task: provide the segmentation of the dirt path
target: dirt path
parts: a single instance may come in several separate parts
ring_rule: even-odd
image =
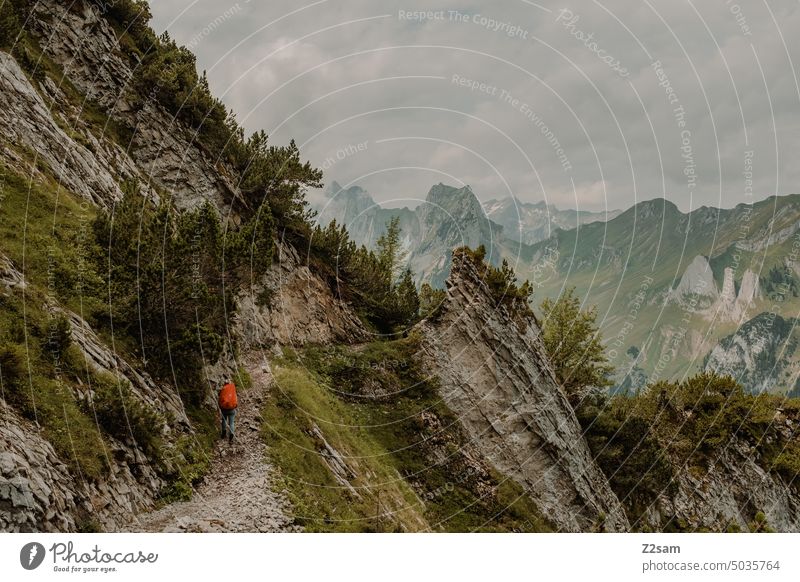
[[[190,501],[174,503],[152,512],[139,515],[124,529],[135,532],[275,532],[298,531],[298,527],[291,525],[291,507],[283,496],[272,491],[271,482],[275,470],[269,463],[264,442],[260,435],[261,418],[260,413],[272,378],[268,367],[255,358],[245,358],[244,362],[254,382],[251,388],[238,394],[240,403],[235,419],[236,442],[232,445],[220,440],[216,445],[210,470]]]

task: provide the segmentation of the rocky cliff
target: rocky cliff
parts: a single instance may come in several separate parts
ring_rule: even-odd
[[[522,485],[538,504],[541,511],[565,531],[585,531],[601,527],[611,531],[628,530],[628,519],[605,477],[594,462],[574,413],[547,360],[539,336],[540,330],[534,319],[516,320],[505,308],[496,305],[472,262],[456,253],[448,283],[447,298],[439,315],[420,324],[423,340],[419,356],[439,381],[442,398],[457,416],[477,448],[502,473]]]

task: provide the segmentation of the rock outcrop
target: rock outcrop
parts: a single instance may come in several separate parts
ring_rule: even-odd
[[[89,522],[108,530],[127,520],[132,513],[153,507],[165,483],[153,459],[148,458],[132,440],[122,442],[106,434],[105,440],[108,475],[98,480],[83,479],[71,474],[35,424],[21,418],[6,406],[3,412],[4,421],[0,431],[0,531],[73,531]],[[149,408],[162,413],[162,423],[149,429],[165,437],[168,446],[179,434],[191,434],[192,430],[179,397],[170,387],[158,385],[145,373],[137,371],[125,360],[106,346],[83,319],[73,313],[53,308],[57,312],[66,316],[72,327],[72,341],[81,351],[87,366],[95,372],[105,373],[128,383],[133,396]],[[91,386],[85,384],[83,391],[75,396],[80,400],[92,399]]]
[[[764,312],[745,322],[733,333],[720,340],[707,355],[704,364],[704,370],[733,377],[748,390],[754,393],[772,392],[784,387],[784,392],[792,386],[797,368],[796,355],[798,341],[796,320]]]
[[[673,295],[680,300],[685,297],[696,296],[706,297],[715,300],[720,296],[714,279],[712,268],[705,256],[697,255],[687,267],[682,276],[679,284],[673,291]]]
[[[537,324],[533,319],[517,320],[503,307],[496,307],[489,291],[470,259],[456,252],[448,284],[447,299],[435,320],[425,320],[417,327],[423,338],[419,356],[439,382],[442,399],[457,416],[480,453],[500,471],[521,485],[539,505],[541,511],[563,531],[587,531],[601,526],[610,531],[628,530],[628,521],[606,478],[594,462],[574,413],[545,356]]]
[[[0,110],[0,130],[7,141],[16,147],[32,151],[64,187],[96,204],[105,205],[121,197],[121,191],[109,169],[114,167],[83,145],[73,140],[56,121],[57,114],[51,111],[40,94],[33,86],[14,58],[0,50],[0,94],[3,100],[3,106]],[[19,153],[4,147],[0,152],[1,156],[16,166],[22,165],[23,174],[28,174],[35,169],[29,162],[23,162]]]
[[[3,418],[0,428],[0,532],[20,532],[43,531],[54,532],[73,531],[76,527],[77,504],[73,492],[76,487],[75,479],[47,441],[39,435],[34,426],[18,417],[8,406],[0,402]]]
[[[646,520],[652,528],[660,528],[666,519],[674,519],[683,530],[727,531],[733,527],[743,531],[748,531],[758,512],[763,512],[770,527],[778,532],[797,532],[800,528],[800,500],[796,491],[775,475],[767,472],[756,462],[754,449],[735,439],[724,448],[707,473],[699,477],[686,470],[678,471],[676,479],[677,492],[671,496],[663,495],[647,514]],[[799,438],[797,422],[778,417],[777,422],[788,439]],[[638,528],[645,524],[633,524]]]
[[[370,335],[348,304],[335,298],[328,285],[304,265],[297,251],[288,244],[280,244],[278,257],[255,292],[248,292],[240,295],[234,324],[236,332],[244,347],[253,348],[269,347],[277,345],[298,346],[310,343],[355,343],[370,340]]]
[[[145,95],[138,95],[131,86],[134,73],[113,29],[94,4],[80,0],[66,4],[51,0],[42,0],[34,4],[34,17],[30,19],[30,28],[47,56],[63,70],[67,79],[89,100],[96,103],[118,123],[131,129],[131,141],[122,147],[105,135],[99,140],[78,121],[80,110],[68,111],[69,130],[81,136],[77,141],[67,136],[54,121],[59,114],[56,109],[69,109],[62,91],[52,83],[44,88],[54,107],[48,108],[8,54],[0,64],[0,72],[10,66],[11,73],[5,74],[0,94],[19,95],[0,114],[0,127],[5,128],[2,115],[21,125],[15,132],[12,124],[5,135],[18,135],[26,145],[47,161],[56,177],[69,189],[105,207],[121,195],[117,184],[127,178],[138,178],[142,183],[170,193],[178,209],[189,209],[208,201],[225,211],[238,195],[238,189],[230,177],[235,174],[219,160],[212,160],[197,142],[193,132]],[[92,146],[91,152],[80,143],[88,141]]]

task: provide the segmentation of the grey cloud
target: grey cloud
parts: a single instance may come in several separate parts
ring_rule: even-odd
[[[156,29],[167,28],[177,41],[191,45],[213,86],[249,130],[264,129],[279,143],[295,137],[313,163],[325,168],[326,181],[357,182],[380,200],[423,197],[433,182],[469,183],[482,199],[511,193],[525,200],[542,200],[590,209],[627,207],[635,201],[665,195],[684,209],[705,204],[727,206],[745,201],[742,172],[745,149],[754,150],[755,198],[796,191],[800,170],[790,157],[798,148],[798,92],[792,68],[799,63],[800,10],[793,0],[770,2],[779,30],[764,4],[741,2],[736,15],[727,1],[648,0],[573,1],[569,4],[540,2],[549,12],[522,1],[441,3],[352,0],[320,2],[308,9],[287,0],[223,2],[208,0],[163,0],[152,4]],[[652,59],[660,60],[685,110],[685,128],[679,128],[670,103],[651,66]],[[696,189],[688,189],[680,147],[682,129],[689,129],[697,178]],[[496,87],[496,92],[471,90],[451,81],[454,74]],[[399,11],[437,11],[437,18],[417,22],[399,18]],[[620,77],[595,51],[618,60],[629,74]],[[562,7],[580,17],[571,27],[555,20]],[[554,137],[572,167],[566,172],[553,145]],[[450,10],[466,15],[466,22],[450,19]],[[536,114],[540,125],[526,116],[523,103]],[[576,31],[594,35],[592,41],[580,42]],[[769,98],[755,55],[764,70]],[[520,103],[502,98],[503,89]],[[744,142],[743,115],[750,141]]]

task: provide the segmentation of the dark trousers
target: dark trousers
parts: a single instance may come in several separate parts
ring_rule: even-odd
[[[221,432],[223,439],[226,435],[227,430],[232,437],[234,433],[234,421],[236,410],[221,410]]]

